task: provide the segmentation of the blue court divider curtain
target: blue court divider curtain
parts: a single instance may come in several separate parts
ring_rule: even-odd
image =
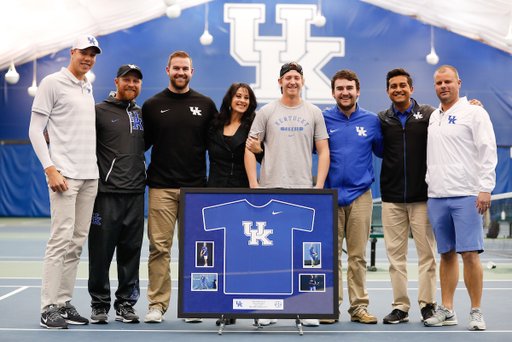
[[[44,172],[41,165],[30,144],[25,145],[0,145],[0,217],[46,217],[50,216],[49,199],[49,194]],[[498,148],[497,182],[494,194],[512,192],[512,164],[510,147]],[[374,157],[374,163],[375,181],[371,189],[373,198],[380,198],[380,179],[381,159]],[[150,164],[150,150],[146,154],[146,165]],[[145,216],[147,216],[147,190],[145,196]],[[313,169],[316,174],[317,161],[316,160]]]

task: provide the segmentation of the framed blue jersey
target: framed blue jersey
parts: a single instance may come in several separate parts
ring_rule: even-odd
[[[337,192],[333,190],[307,189],[294,190],[286,189],[238,189],[182,188],[180,193],[179,242],[180,243],[178,317],[233,318],[338,318],[337,220]],[[202,256],[207,254],[213,265],[208,272],[215,275],[215,284],[200,284],[202,264],[195,262],[199,244],[206,241],[216,245],[213,250],[201,252]],[[303,291],[303,275],[306,268],[310,278],[322,275],[322,291]],[[313,269],[304,263],[304,243],[318,256],[323,261]]]

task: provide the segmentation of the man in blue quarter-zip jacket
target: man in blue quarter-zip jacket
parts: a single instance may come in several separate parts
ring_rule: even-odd
[[[389,71],[386,78],[387,92],[392,103],[389,109],[379,112],[384,142],[383,160],[381,171],[382,220],[386,251],[390,264],[389,271],[393,289],[394,300],[392,304],[393,311],[383,319],[383,323],[390,324],[410,321],[408,313],[411,305],[407,290],[407,258],[409,227],[411,227],[418,255],[418,301],[421,312],[421,320],[431,318],[436,307],[435,298],[437,283],[435,253],[436,244],[433,232],[427,216],[427,186],[425,182],[427,131],[430,115],[436,109],[429,105],[420,105],[410,97],[413,92],[413,82],[408,72],[400,68]]]
[[[349,312],[352,321],[364,323],[377,323],[377,318],[368,311],[369,297],[366,287],[366,248],[370,234],[372,210],[373,205],[370,187],[374,180],[372,151],[376,156],[381,157],[383,148],[380,123],[377,115],[359,107],[357,101],[360,91],[359,79],[353,71],[347,70],[340,70],[331,79],[332,94],[338,104],[333,107],[326,109],[323,113],[329,136],[329,144],[331,163],[325,183],[325,188],[338,189],[338,230],[339,304],[343,301],[341,256],[343,239],[347,240],[348,265],[347,276],[347,282],[350,304]],[[338,320],[321,320],[322,323],[333,323]]]

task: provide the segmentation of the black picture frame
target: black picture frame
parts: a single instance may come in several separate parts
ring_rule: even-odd
[[[179,283],[178,318],[200,317],[205,318],[267,318],[290,319],[305,318],[338,319],[338,262],[337,191],[328,189],[240,189],[218,188],[181,188],[180,193],[179,234]],[[316,267],[306,267],[304,261],[304,243],[313,242],[317,251],[321,251],[321,263]],[[208,256],[209,267],[197,267],[198,246],[205,243],[214,246],[212,255]],[[301,279],[305,274],[320,279],[317,291],[305,291],[301,286]]]

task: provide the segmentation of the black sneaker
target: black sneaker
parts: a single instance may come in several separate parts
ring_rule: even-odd
[[[107,308],[103,307],[97,307],[93,306],[92,308],[91,319],[91,323],[94,324],[108,324],[108,312]]]
[[[435,305],[433,304],[427,304],[426,306],[421,309],[421,316],[422,316],[421,320],[422,322],[432,317],[435,313]]]
[[[59,313],[59,310],[56,305],[51,305],[47,307],[46,311],[41,314],[41,318],[40,325],[47,328],[52,329],[68,329],[68,325],[64,319],[63,319]]]
[[[59,308],[59,313],[62,318],[69,324],[76,325],[87,325],[89,322],[87,318],[80,316],[75,307],[68,302],[66,302],[65,306]]]
[[[403,322],[409,322],[409,319],[408,312],[405,312],[399,309],[394,309],[392,312],[383,318],[383,323],[386,324],[395,324]]]
[[[119,305],[116,310],[116,315],[115,319],[116,321],[120,321],[124,323],[139,323],[139,316],[135,314],[135,312],[132,306],[133,305],[131,305],[127,303],[122,303],[124,304],[119,304]]]

